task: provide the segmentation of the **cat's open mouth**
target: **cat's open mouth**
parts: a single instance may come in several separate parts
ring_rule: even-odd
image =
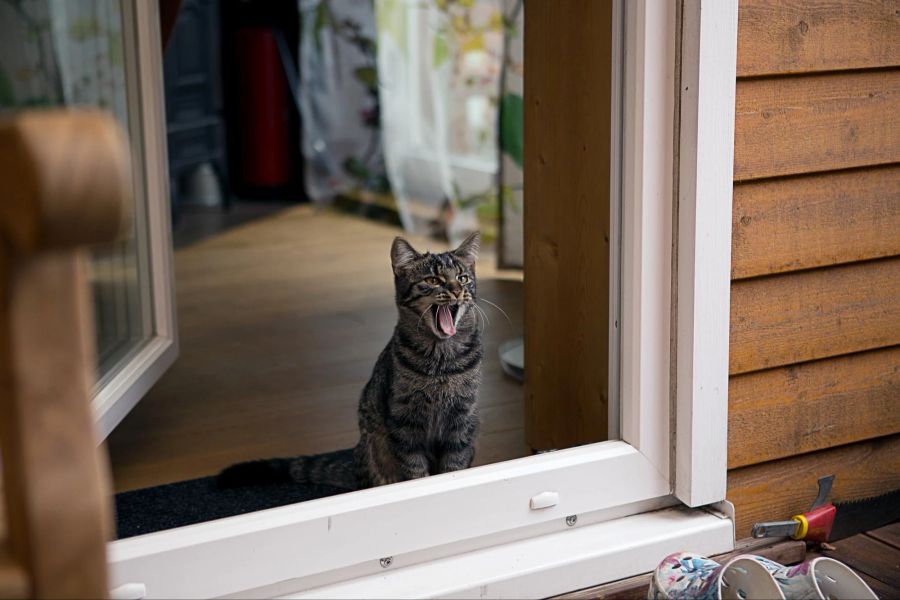
[[[456,331],[456,320],[458,312],[460,309],[460,305],[448,305],[444,304],[440,305],[435,304],[432,308],[434,321],[437,328],[440,332],[449,337],[455,335]]]

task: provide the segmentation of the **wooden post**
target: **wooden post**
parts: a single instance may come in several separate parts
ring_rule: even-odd
[[[609,328],[611,87],[612,49],[612,3],[593,0],[561,0],[554,2],[525,2],[525,199],[524,203],[525,285],[526,442],[533,450],[559,448],[605,440],[608,436],[608,360]]]
[[[8,538],[3,554],[11,561],[0,573],[9,573],[0,590],[15,595],[16,580],[25,583],[24,595],[40,598],[100,598],[108,596],[105,546],[110,533],[110,491],[107,462],[97,445],[90,405],[96,364],[85,256],[79,245],[113,240],[122,228],[124,203],[129,187],[127,146],[113,118],[93,111],[28,112],[0,123],[0,238],[0,397],[0,433]]]

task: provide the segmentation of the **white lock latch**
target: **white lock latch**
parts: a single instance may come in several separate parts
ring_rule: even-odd
[[[141,600],[146,598],[147,593],[145,584],[141,583],[127,583],[110,591],[110,596],[111,600]]]
[[[537,510],[551,507],[557,505],[559,501],[559,496],[558,492],[546,491],[534,496],[530,500],[530,508],[533,510]]]

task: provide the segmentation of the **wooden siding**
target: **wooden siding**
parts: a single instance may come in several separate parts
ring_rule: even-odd
[[[897,252],[900,233],[900,165],[895,164],[890,166],[756,181],[735,185],[732,233],[732,278],[737,279],[859,261],[893,255]]]
[[[735,148],[735,181],[891,163],[900,159],[900,69],[744,80],[738,81],[736,96]]]
[[[747,537],[754,522],[776,518],[786,518],[809,509],[816,495],[818,477],[825,475],[836,475],[832,500],[843,501],[864,498],[900,488],[900,434],[884,438],[880,438],[732,470],[729,474],[729,498],[736,506],[736,534],[738,538]]]
[[[900,256],[879,260],[733,282],[731,308],[730,371],[732,375],[893,345],[900,343]]]
[[[754,521],[784,518],[808,508],[816,492],[816,478],[835,473],[835,500],[856,499],[900,487],[900,0],[824,3],[811,0],[740,0],[733,217],[729,414],[729,499],[737,506],[737,536],[747,536]]]
[[[739,77],[875,68],[900,64],[900,0],[857,0],[838,2],[824,2],[820,0],[742,0],[739,7],[738,53],[737,73]]]
[[[729,467],[734,468],[786,457],[890,434],[900,430],[900,345],[895,347],[771,369],[732,378],[730,382]]]

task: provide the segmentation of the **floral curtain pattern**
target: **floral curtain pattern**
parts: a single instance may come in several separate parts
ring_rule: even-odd
[[[127,129],[127,109],[123,57],[121,8],[119,2],[91,0],[0,0],[0,108],[65,105],[88,105],[112,110]]]
[[[488,242],[493,235],[491,229],[496,218],[497,122],[500,73],[503,54],[504,29],[501,0],[376,0],[379,87],[386,164],[393,191],[405,228],[422,232],[431,227],[455,243],[475,228],[481,228]]]
[[[327,201],[340,194],[387,194],[389,190],[382,151],[375,38],[375,19],[372,3],[355,0],[299,0],[301,27],[299,47],[300,107],[302,122],[302,149],[305,163],[307,195],[316,202]]]
[[[505,47],[503,71],[501,80],[500,121],[500,157],[499,170],[500,208],[501,212],[498,257],[501,267],[518,268],[523,267],[523,224],[524,190],[523,156],[524,146],[524,52],[523,43],[524,19],[523,0],[503,0],[505,35]]]
[[[58,104],[62,97],[62,89],[56,57],[52,44],[51,33],[50,6],[48,2],[28,2],[21,0],[1,0],[0,5],[0,107],[7,109],[16,107],[47,106]]]
[[[300,93],[307,194],[318,203],[346,194],[395,208],[407,231],[435,234],[456,242],[475,229],[481,229],[486,243],[500,236],[500,260],[507,266],[521,266],[523,105],[522,100],[522,0],[298,0],[301,18],[300,55]]]

